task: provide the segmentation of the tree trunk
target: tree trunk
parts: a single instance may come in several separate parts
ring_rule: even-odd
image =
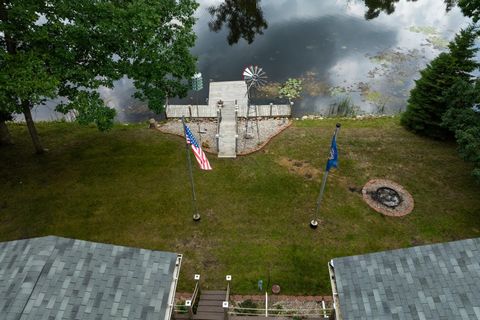
[[[4,120],[0,120],[0,145],[11,145],[13,144],[13,140],[12,139],[9,131]]]
[[[22,105],[22,110],[25,117],[26,122],[35,150],[37,154],[41,154],[45,152],[45,150],[42,146],[31,114],[31,108],[29,102],[23,100]]]

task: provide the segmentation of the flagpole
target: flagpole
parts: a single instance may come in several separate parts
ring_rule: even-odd
[[[317,199],[316,206],[315,214],[313,218],[310,222],[310,226],[313,230],[317,228],[319,223],[318,220],[318,214],[321,204],[323,197],[325,187],[327,179],[329,172],[326,167],[323,177],[320,191],[319,195]],[[340,128],[340,123],[337,123],[336,126],[333,139],[337,140],[336,139],[337,134]],[[328,165],[328,160],[327,163]]]
[[[189,171],[189,175],[191,184],[192,196],[192,203],[194,211],[193,212],[193,220],[198,222],[201,218],[200,214],[199,214],[197,206],[195,189],[194,184],[192,167],[191,162],[191,158],[189,150],[189,145],[190,144],[186,143],[186,148],[187,160]],[[186,135],[185,130],[185,123],[183,115],[182,117],[182,122],[184,130],[184,134]]]

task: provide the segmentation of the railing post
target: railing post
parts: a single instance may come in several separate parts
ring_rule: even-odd
[[[265,292],[265,317],[268,317],[268,294],[269,293]]]
[[[222,306],[224,310],[224,320],[228,320],[229,299],[230,291],[230,282],[232,278],[231,275],[226,275],[227,287],[225,299],[225,301],[223,301]]]
[[[186,300],[185,302],[185,306],[186,306],[188,311],[189,319],[193,319],[193,313],[192,300]]]
[[[272,114],[273,103],[270,103],[270,116],[271,118]]]
[[[194,279],[196,282],[193,294],[192,295],[191,299],[187,300],[186,299],[185,306],[186,306],[188,311],[188,315],[189,319],[193,319],[194,314],[193,309],[196,302],[197,297],[199,293],[200,287],[199,282],[200,284],[200,274],[195,274],[194,277]]]
[[[227,301],[223,301],[222,305],[224,312],[224,320],[228,320],[228,316],[229,302]]]
[[[238,140],[239,136],[237,133],[235,136],[235,153],[238,154]]]
[[[237,104],[235,104],[235,124],[236,134],[238,134],[238,109],[239,109]]]

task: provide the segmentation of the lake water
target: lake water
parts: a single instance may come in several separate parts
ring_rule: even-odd
[[[266,0],[243,0],[239,1],[201,0],[196,15],[198,19],[195,28],[197,42],[192,51],[198,58],[198,70],[203,73],[204,89],[197,93],[190,93],[188,98],[172,100],[176,103],[188,103],[193,100],[204,102],[208,95],[208,81],[242,80],[243,69],[251,64],[261,66],[268,75],[268,85],[256,94],[258,102],[281,102],[277,96],[278,86],[288,78],[300,78],[303,82],[304,91],[301,98],[295,102],[294,116],[309,114],[327,114],[341,101],[350,100],[357,113],[382,113],[393,114],[404,110],[409,92],[423,67],[438,54],[445,50],[448,43],[461,28],[470,22],[455,5],[447,10],[449,0],[420,0],[416,1],[396,0]],[[134,91],[132,83],[128,78],[117,82],[114,89],[101,88],[101,93],[108,105],[118,110],[117,120],[124,122],[145,120],[152,116],[143,103],[130,97]],[[52,119],[56,117],[49,107],[34,111],[37,119]],[[225,21],[218,31],[212,30],[215,21],[221,22]]]

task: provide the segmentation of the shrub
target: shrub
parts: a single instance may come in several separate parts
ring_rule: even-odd
[[[256,309],[258,308],[258,304],[249,299],[248,299],[244,301],[240,303],[239,303],[237,308],[235,308],[235,313],[238,314],[255,314],[260,313],[259,310],[249,310],[252,309]]]
[[[474,46],[474,42],[477,36],[477,31],[473,26],[461,31],[449,45],[450,52],[441,54],[428,65],[425,69],[421,71],[421,77],[416,82],[416,86],[412,91],[408,101],[407,110],[402,116],[401,123],[408,128],[417,133],[426,135],[435,138],[444,139],[451,135],[451,131],[442,126],[442,116],[447,111],[449,103],[447,93],[458,79],[470,83],[470,73],[478,67],[478,63],[473,59],[477,50]]]
[[[288,98],[290,102],[291,100],[299,98],[302,91],[303,90],[302,85],[302,80],[289,78],[282,86],[279,91],[280,97],[281,98]]]
[[[344,97],[344,98],[337,102],[333,103],[330,107],[328,114],[328,116],[333,116],[350,117],[355,116],[358,110],[358,106],[357,108],[352,102],[350,97]]]

